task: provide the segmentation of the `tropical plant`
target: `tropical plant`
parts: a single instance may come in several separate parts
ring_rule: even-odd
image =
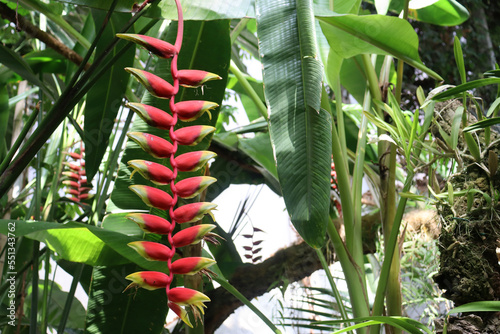
[[[3,250],[7,259],[0,290],[4,307],[16,299],[15,316],[20,331],[74,330],[89,333],[139,333],[180,332],[183,325],[164,326],[169,308],[186,323],[186,333],[213,332],[241,304],[249,305],[276,334],[280,330],[248,301],[273,287],[300,280],[323,267],[331,287],[314,300],[329,307],[331,321],[303,324],[312,328],[338,328],[378,334],[381,324],[389,324],[388,330],[416,333],[430,330],[415,320],[404,318],[400,277],[400,225],[408,204],[423,198],[413,184],[416,173],[431,168],[432,179],[446,158],[459,161],[464,140],[476,164],[480,166],[495,139],[480,143],[470,132],[493,125],[495,118],[466,127],[466,107],[457,109],[448,133],[435,115],[436,100],[459,94],[465,101],[464,90],[480,87],[473,81],[435,95],[420,88],[414,93],[420,107],[411,111],[401,110],[404,63],[430,80],[443,80],[420,60],[417,35],[408,20],[459,26],[469,14],[456,0],[423,1],[299,0],[242,0],[236,3],[225,0],[147,0],[139,4],[129,0],[1,1],[0,11],[7,21],[0,54],[0,196],[3,218],[0,231],[9,237]],[[284,198],[293,226],[305,243],[292,246],[263,261],[258,256],[260,241],[248,235],[253,245],[245,247],[252,264],[242,261],[233,239],[236,226],[225,232],[208,212],[215,208],[210,202],[233,183],[265,184]],[[249,122],[229,131],[226,123],[232,116],[223,99],[230,93],[239,97]],[[49,276],[54,262],[73,276],[70,290],[65,296]],[[349,296],[340,293],[328,267],[332,260],[330,244],[341,265]],[[70,317],[84,309],[73,296],[80,283],[89,297],[84,324]],[[256,58],[262,65],[263,81],[251,77],[247,72],[244,57]],[[381,240],[380,272],[375,257],[365,256],[369,238]],[[363,183],[370,186],[377,212],[362,205]],[[468,197],[490,198],[489,212],[494,212],[495,187],[486,191],[466,193]],[[446,194],[435,194],[451,203],[458,194],[452,181]],[[342,102],[346,91],[362,105],[353,109]],[[211,265],[213,281],[193,275]],[[11,331],[9,314],[2,315],[5,333]],[[497,71],[480,84],[498,84]],[[201,239],[217,242],[217,234],[221,245],[202,247]],[[57,299],[65,302],[55,311],[50,302]],[[496,115],[498,103],[494,102],[487,116]],[[126,290],[127,285],[155,291]],[[17,107],[22,101],[27,101],[26,113]],[[323,302],[328,294],[336,300],[333,304]],[[180,306],[187,306],[192,313],[189,317]],[[382,226],[382,238],[376,232],[379,222]],[[44,278],[38,278],[38,268],[43,268]],[[488,167],[496,163],[488,154]],[[68,196],[61,190],[68,185]],[[442,190],[435,181],[432,188]]]

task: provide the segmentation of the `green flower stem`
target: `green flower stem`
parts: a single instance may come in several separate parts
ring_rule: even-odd
[[[335,283],[326,260],[323,253],[320,249],[315,249],[315,250],[320,261],[326,274],[336,301],[339,308],[340,313],[343,320],[347,320],[348,316],[346,311],[340,294]]]
[[[235,288],[225,279],[217,277],[214,277],[213,280],[220,284],[222,287],[232,294],[244,304],[250,308],[260,319],[264,321],[273,332],[277,334],[281,334],[281,331],[258,309],[242,294]]]
[[[263,117],[268,120],[267,108],[254,90],[251,86],[246,79],[243,74],[231,59],[230,66],[230,71],[234,74],[245,90],[249,96],[256,105],[258,110]]]

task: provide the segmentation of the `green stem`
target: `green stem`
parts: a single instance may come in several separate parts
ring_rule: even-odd
[[[49,286],[48,288],[49,280],[49,279],[50,257],[50,251],[45,253],[45,262],[44,267],[45,271],[44,276],[44,287],[42,301],[43,301],[42,306],[42,316],[41,333],[46,333],[47,331],[48,319],[47,320],[48,314],[47,315],[48,303],[48,296]]]
[[[384,259],[374,302],[372,314],[374,316],[378,316],[382,315],[384,304],[384,298],[388,283],[392,261],[397,245],[399,230],[406,205],[407,197],[400,197],[395,217],[394,218],[394,224],[388,239],[387,245],[385,251]],[[402,192],[408,192],[411,186],[414,174],[413,170],[408,170],[408,172]],[[370,334],[378,334],[378,332],[374,326],[371,327]]]
[[[255,91],[252,87],[248,82],[243,74],[231,59],[230,66],[230,71],[234,74],[245,90],[249,96],[255,104],[260,114],[267,120],[268,120],[267,108],[266,107]]]
[[[400,60],[398,60],[397,67],[397,82],[396,87],[395,96],[398,102],[402,101],[401,100],[402,85],[403,77],[404,61]],[[409,0],[406,0],[404,4],[403,15],[403,20],[407,20],[408,16],[409,6]]]
[[[339,308],[340,313],[343,320],[347,320],[348,316],[343,303],[341,296],[335,283],[326,260],[323,253],[320,249],[315,249],[315,250],[320,261],[326,274],[336,301]]]
[[[231,33],[230,36],[231,45],[234,44],[234,43],[241,32],[243,31],[250,20],[249,18],[242,18],[238,23]]]
[[[342,267],[349,293],[353,314],[355,318],[369,316],[369,309],[364,278],[359,275],[359,268],[353,261],[348,252],[345,245],[342,241],[335,226],[331,220],[330,220],[327,226],[327,232],[334,246],[335,252],[339,260]],[[366,333],[366,329],[360,329],[357,333]]]
[[[244,304],[250,308],[260,319],[264,321],[269,328],[276,334],[281,334],[281,331],[258,309],[242,294],[235,288],[225,279],[214,277],[213,280],[220,284],[223,288],[232,294]]]

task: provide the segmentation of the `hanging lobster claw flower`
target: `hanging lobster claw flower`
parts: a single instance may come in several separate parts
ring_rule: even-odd
[[[210,109],[211,110],[220,106],[216,103],[208,101],[196,100],[192,100],[188,101],[182,101],[175,104],[175,110],[178,115],[179,119],[183,121],[191,121],[195,120],[201,116],[206,112],[209,114],[209,118],[211,119]]]
[[[176,183],[175,187],[177,195],[182,198],[191,198],[197,195],[201,192],[211,184],[217,181],[215,178],[208,176],[199,176],[187,178]]]
[[[171,228],[171,224],[167,220],[155,215],[142,213],[132,213],[126,215],[126,218],[136,223],[144,232],[149,233],[154,233],[164,235],[169,233]]]
[[[160,159],[169,158],[174,151],[173,145],[168,141],[160,137],[146,133],[138,132],[128,132],[127,136],[141,146],[143,150],[150,154],[154,157]]]
[[[138,172],[146,179],[151,181],[156,184],[162,185],[169,184],[173,177],[173,172],[167,167],[163,165],[157,163],[144,160],[128,160],[128,165],[134,169],[130,177],[131,179],[134,173]]]
[[[194,226],[183,229],[176,233],[173,237],[173,245],[177,248],[199,243],[202,240],[204,240],[218,244],[218,241],[214,238],[219,236],[214,233],[210,233],[216,226],[212,224],[200,224]]]
[[[165,41],[144,35],[136,34],[116,34],[117,37],[127,40],[131,41],[140,45],[145,48],[152,53],[161,58],[171,58],[178,53],[177,48],[173,45]]]
[[[216,74],[204,71],[198,70],[179,70],[177,76],[179,80],[181,86],[192,88],[196,88],[204,84],[205,82],[213,80],[218,80],[223,79]]]
[[[164,288],[170,284],[171,281],[170,276],[161,272],[151,271],[144,271],[138,272],[126,276],[126,279],[133,281],[126,287],[124,291],[128,290],[130,288],[136,287],[140,287],[149,290],[154,290],[160,288]]]
[[[179,171],[186,172],[195,171],[203,167],[207,162],[207,161],[216,156],[216,154],[210,151],[193,151],[195,152],[190,152],[182,154],[178,156],[174,159],[176,165]]]
[[[173,274],[186,275],[193,275],[197,273],[202,271],[206,273],[207,268],[217,262],[209,258],[199,257],[187,257],[179,259],[172,263],[171,269]]]
[[[128,246],[135,250],[143,257],[147,260],[152,261],[167,261],[172,258],[173,255],[170,248],[160,243],[147,241],[137,241],[128,243]]]
[[[194,126],[186,127],[179,129],[174,132],[175,138],[179,145],[196,145],[202,141],[207,135],[217,130],[213,126],[198,125]]]
[[[138,103],[127,103],[126,106],[133,110],[137,114],[149,125],[163,130],[168,130],[175,125],[174,119],[171,115],[164,111],[155,107],[149,105]]]
[[[168,302],[168,306],[180,319],[190,327],[193,328],[193,326],[190,321],[187,311],[183,308],[176,304],[172,302]]]
[[[124,69],[130,73],[153,95],[159,98],[170,99],[174,94],[174,87],[170,83],[159,77],[149,72],[128,67]]]
[[[217,206],[216,204],[208,202],[197,202],[186,204],[177,208],[173,213],[174,218],[176,222],[181,223],[189,223],[194,222],[200,220],[203,216],[207,214],[211,214],[211,211],[215,209]]]
[[[80,200],[81,200],[89,198],[90,195],[87,193],[81,193],[81,195],[80,193],[78,197],[79,199]]]
[[[154,207],[163,210],[169,210],[173,203],[172,197],[167,193],[159,189],[153,187],[142,185],[132,185],[128,188],[136,193],[143,201],[147,206]]]

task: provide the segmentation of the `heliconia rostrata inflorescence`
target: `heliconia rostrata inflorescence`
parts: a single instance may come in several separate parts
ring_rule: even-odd
[[[175,101],[180,86],[196,88],[208,81],[221,78],[215,74],[198,70],[177,70],[177,59],[182,44],[183,26],[182,11],[179,0],[175,0],[178,12],[178,26],[177,37],[174,45],[148,36],[133,34],[117,34],[118,37],[137,43],[158,57],[171,59],[171,68],[172,84],[153,74],[139,69],[126,68],[153,96],[169,100],[170,113],[149,105],[129,102],[128,106],[133,110],[149,125],[169,132],[170,142],[160,137],[145,133],[131,132],[127,136],[153,157],[161,159],[169,159],[171,168],[158,163],[142,160],[132,160],[127,163],[133,170],[132,175],[136,172],[157,185],[170,185],[171,194],[157,188],[143,185],[133,185],[129,187],[149,207],[165,210],[169,213],[170,221],[156,215],[141,213],[128,214],[127,218],[135,222],[145,232],[166,235],[170,246],[155,242],[145,241],[137,241],[128,244],[147,260],[167,262],[169,273],[146,271],[131,274],[125,277],[133,282],[126,288],[139,287],[151,290],[165,287],[169,306],[188,326],[192,327],[187,311],[182,307],[188,307],[192,310],[195,320],[201,319],[204,303],[210,300],[207,296],[197,290],[181,287],[170,288],[174,275],[212,274],[207,268],[216,261],[201,257],[190,257],[173,260],[177,248],[198,243],[202,240],[217,243],[216,234],[210,232],[216,227],[210,224],[202,224],[186,228],[174,234],[175,224],[197,222],[217,206],[207,202],[196,202],[176,207],[179,198],[191,198],[197,195],[216,180],[208,176],[197,176],[177,181],[178,172],[189,172],[202,168],[215,154],[208,151],[197,151],[176,155],[178,145],[196,145],[207,135],[214,131],[214,127],[197,125],[174,129],[179,120],[186,122],[193,121],[209,110],[218,107],[216,103],[205,101]]]

